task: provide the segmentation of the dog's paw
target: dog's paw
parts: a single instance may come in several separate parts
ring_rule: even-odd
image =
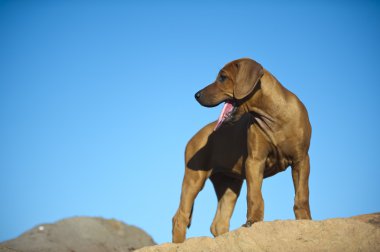
[[[250,220],[248,220],[244,225],[243,223],[242,227],[251,227],[254,222]]]

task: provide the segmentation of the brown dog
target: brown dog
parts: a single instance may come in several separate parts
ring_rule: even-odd
[[[211,232],[215,236],[228,232],[230,219],[244,179],[247,181],[247,220],[245,226],[250,226],[255,222],[262,221],[264,214],[264,204],[261,191],[263,179],[285,170],[290,165],[292,169],[292,174],[295,191],[294,213],[297,219],[311,219],[309,204],[309,194],[308,181],[310,168],[308,151],[311,137],[311,127],[306,109],[300,100],[292,93],[285,88],[267,71],[258,63],[250,59],[240,59],[228,63],[219,73],[215,82],[196,93],[195,97],[202,106],[212,107],[225,102],[221,116],[217,122],[210,123],[199,131],[188,143],[185,152],[185,161],[186,165],[179,208],[173,218],[173,242],[183,242],[186,237],[186,228],[190,226],[193,204],[198,193],[202,189],[207,178],[211,179],[217,195],[218,203],[217,211],[211,227]]]

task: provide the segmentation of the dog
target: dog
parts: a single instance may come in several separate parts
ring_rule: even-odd
[[[197,195],[202,189],[208,177],[212,181],[218,200],[217,212],[211,226],[211,233],[215,236],[228,232],[230,220],[244,179],[247,183],[247,211],[246,222],[243,226],[248,227],[255,223],[263,220],[264,214],[264,203],[261,191],[263,179],[285,170],[290,165],[292,169],[292,177],[295,190],[294,211],[296,219],[311,219],[309,203],[309,188],[308,183],[310,170],[309,151],[311,135],[311,127],[307,111],[303,103],[292,93],[288,90],[269,72],[253,59],[243,58],[228,63],[221,69],[215,81],[195,94],[196,100],[205,107],[214,107],[224,102],[223,110],[218,120],[207,125],[194,135],[188,143],[185,152],[185,173],[183,181],[179,207],[172,220],[172,241],[176,243],[183,242],[186,238],[186,228],[190,227],[194,201]]]

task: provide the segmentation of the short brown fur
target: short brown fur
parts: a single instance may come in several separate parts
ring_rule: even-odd
[[[267,71],[258,63],[250,59],[245,58],[230,62],[221,70],[215,82],[207,86],[196,94],[196,98],[201,105],[209,107],[215,106],[225,101],[232,101],[237,105],[237,109],[232,120],[214,131],[216,122],[210,123],[200,130],[188,143],[185,152],[185,161],[186,165],[179,208],[173,218],[173,242],[183,242],[186,237],[186,229],[190,224],[194,200],[208,178],[212,180],[218,200],[218,206],[216,214],[211,226],[211,231],[214,237],[229,231],[229,224],[244,178],[247,182],[247,220],[245,226],[249,226],[255,222],[262,221],[264,216],[264,203],[261,191],[263,179],[285,170],[288,166],[292,166],[292,174],[295,191],[294,211],[296,219],[311,219],[309,203],[309,190],[308,183],[310,168],[308,151],[311,137],[311,127],[306,109],[300,100],[278,82],[276,78]]]

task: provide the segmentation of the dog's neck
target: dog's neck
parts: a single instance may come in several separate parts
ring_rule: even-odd
[[[264,70],[264,74],[260,82],[258,87],[249,98],[245,101],[239,106],[241,111],[240,113],[252,113],[255,117],[259,117],[266,121],[274,123],[281,118],[281,114],[284,109],[286,109],[286,97],[290,95],[288,95],[289,91],[284,88],[273,75],[268,72],[269,71]]]

